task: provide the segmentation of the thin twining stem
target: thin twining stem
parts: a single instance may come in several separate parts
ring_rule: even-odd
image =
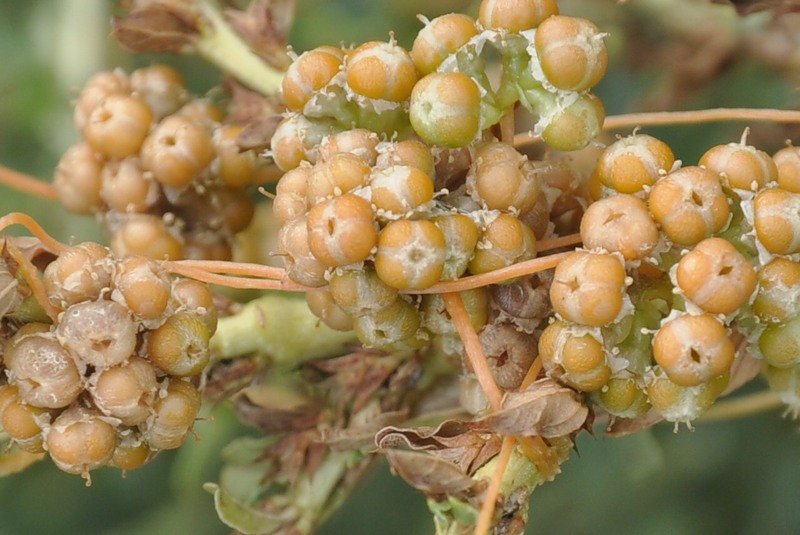
[[[230,276],[210,272],[204,269],[183,263],[188,261],[166,261],[163,265],[165,269],[175,274],[181,275],[211,284],[240,289],[271,290],[305,292],[313,289],[300,285],[289,280],[279,280]]]
[[[277,267],[253,263],[235,262],[212,260],[187,260],[175,261],[184,266],[201,270],[209,273],[213,273],[233,275],[240,275],[270,279],[281,280],[286,278],[286,273],[284,269]]]
[[[558,248],[578,245],[582,243],[582,239],[580,233],[572,234],[544,240],[538,241],[536,246],[538,251],[541,252]]]
[[[653,112],[636,113],[615,115],[606,117],[603,126],[603,130],[614,130],[644,126],[656,126],[738,121],[752,121],[786,123],[800,123],[800,111],[775,109],[745,108],[715,108],[700,110]],[[541,140],[541,137],[529,132],[523,132],[514,136],[514,146],[520,146]]]
[[[482,274],[469,276],[454,280],[441,282],[426,289],[406,293],[423,294],[457,292],[468,290],[504,282],[517,277],[529,275],[556,267],[572,251],[567,251],[522,262],[503,268]]]
[[[58,200],[59,196],[57,190],[51,183],[45,182],[34,177],[9,168],[4,166],[0,165],[0,184],[6,185],[19,191],[33,195],[42,198],[53,200]]]
[[[8,242],[6,245],[7,251],[18,265],[18,273],[22,276],[32,293],[35,299],[53,322],[57,321],[59,310],[51,304],[48,298],[46,289],[37,269],[31,262],[18,248]]]
[[[17,212],[12,212],[0,217],[0,232],[13,225],[20,225],[24,227],[34,235],[48,249],[52,252],[58,254],[67,249],[67,246],[56,240],[47,233],[38,223],[35,219],[25,213]]]
[[[486,493],[485,498],[480,510],[475,530],[475,535],[485,535],[490,531],[498,496],[500,492],[500,487],[512,455],[516,441],[514,437],[509,436],[504,438],[497,459],[497,463],[491,477]]]
[[[486,395],[493,411],[501,410],[503,394],[496,383],[486,360],[480,341],[461,298],[459,294],[454,292],[442,294],[446,309],[454,324],[465,349],[465,356],[483,391]]]

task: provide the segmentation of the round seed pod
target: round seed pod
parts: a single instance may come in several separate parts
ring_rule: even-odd
[[[313,287],[323,286],[328,283],[325,278],[326,267],[310,251],[308,239],[307,215],[301,215],[284,224],[278,232],[278,252],[282,257],[287,275],[291,280],[303,285]]]
[[[515,263],[531,259],[536,256],[536,240],[532,229],[510,214],[500,214],[486,227],[476,248],[474,256],[468,265],[469,271],[474,274],[489,272],[509,266]]]
[[[325,162],[339,153],[348,153],[356,155],[360,158],[369,166],[375,165],[378,154],[377,147],[380,142],[379,136],[375,133],[369,130],[362,128],[356,128],[338,132],[323,138],[317,149],[317,158],[318,162]]]
[[[782,402],[786,404],[789,412],[793,415],[800,413],[800,370],[797,366],[786,368],[779,368],[767,365],[763,368],[763,373],[767,380],[771,391],[775,392]]]
[[[752,310],[761,321],[772,323],[785,323],[792,317],[800,313],[800,263],[781,257],[776,257],[760,269],[758,273],[758,288],[756,297],[752,304]]]
[[[776,152],[773,156],[773,160],[776,166],[778,186],[782,189],[795,193],[800,193],[800,148],[793,146],[788,146]]]
[[[210,358],[209,342],[210,334],[206,325],[201,319],[191,313],[180,312],[171,316],[158,328],[148,333],[146,340],[147,356],[152,363],[167,374],[180,377],[185,377],[199,375],[208,363]]]
[[[341,70],[344,54],[341,49],[329,46],[321,46],[303,53],[289,66],[282,80],[282,93],[283,99],[289,109],[300,112],[311,97],[329,84],[335,75]]]
[[[453,213],[432,217],[432,222],[442,231],[446,243],[444,268],[440,280],[452,280],[456,279],[465,273],[469,263],[473,258],[480,236],[480,232],[474,221],[466,215]]]
[[[672,150],[667,144],[651,136],[642,134],[634,134],[618,140],[604,149],[600,156],[593,175],[604,185],[621,193],[628,194],[636,193],[654,184],[662,173],[670,171],[674,164],[675,158]]]
[[[101,195],[103,163],[96,155],[94,151],[87,143],[82,142],[70,146],[62,155],[55,170],[53,178],[53,184],[58,194],[59,200],[64,207],[71,212],[79,214],[94,214],[103,210],[104,206]]]
[[[93,109],[83,130],[86,141],[92,149],[108,158],[124,158],[138,154],[153,121],[153,114],[146,102],[140,98],[130,95],[118,93],[108,95]]]
[[[681,258],[676,273],[677,284],[688,299],[711,314],[732,314],[748,301],[756,288],[757,278],[755,271],[746,258],[729,242],[721,238],[709,238],[702,241],[691,251]]]
[[[800,252],[800,209],[800,194],[793,193],[779,188],[761,190],[756,196],[754,202],[754,225],[758,239],[767,250],[774,254],[792,254]]]
[[[565,108],[557,110],[554,114],[548,116],[542,130],[542,139],[553,149],[566,152],[583,149],[600,134],[605,116],[605,111],[600,99],[591,93],[584,93],[577,100]]]
[[[106,465],[111,459],[117,444],[117,436],[115,427],[103,418],[98,411],[78,406],[74,406],[67,409],[58,416],[52,424],[46,436],[46,444],[50,457],[59,469],[68,473],[81,474],[84,478],[88,478],[88,472]]]
[[[456,328],[448,314],[444,300],[439,294],[424,294],[420,304],[420,311],[424,327],[433,334],[442,335],[458,334]],[[488,292],[485,287],[477,288],[460,292],[461,297],[468,314],[470,320],[477,333],[487,325],[489,317],[489,303]]]
[[[556,268],[550,291],[551,302],[556,312],[566,320],[589,326],[603,326],[615,321],[624,310],[626,291],[626,273],[621,259],[614,255],[576,250],[563,260]]]
[[[189,382],[182,380],[170,380],[164,391],[157,396],[153,405],[154,413],[153,418],[140,428],[144,439],[153,451],[178,448],[183,444],[193,425],[201,406],[201,397],[197,389]]]
[[[435,224],[427,220],[398,220],[391,222],[382,230],[378,239],[378,247],[375,256],[375,269],[381,280],[391,287],[399,289],[424,289],[439,281],[443,271],[446,257],[446,246],[444,235]]]
[[[117,257],[132,255],[139,255],[161,260],[162,259],[176,260],[184,257],[183,245],[173,234],[170,229],[162,218],[151,214],[130,214],[113,230],[111,240],[111,247]]]
[[[245,126],[228,124],[217,127],[213,132],[212,141],[216,154],[216,158],[212,163],[212,170],[225,187],[236,189],[244,188],[253,182],[257,167],[257,158],[255,152],[248,150],[242,150],[237,141]]]
[[[534,39],[535,48],[543,71],[549,82],[560,89],[580,92],[591,88],[603,78],[608,64],[608,54],[600,30],[591,22],[583,18],[555,15],[547,18],[537,28]]]
[[[312,166],[307,162],[302,162],[296,167],[286,172],[279,181],[276,187],[276,193],[273,202],[273,214],[280,223],[285,223],[306,213],[310,207],[307,196],[309,179],[312,171]]]
[[[620,194],[595,201],[587,208],[580,225],[581,237],[586,249],[600,249],[610,252],[619,252],[628,261],[640,260],[651,254],[660,241],[660,233],[648,210],[644,201],[631,195]]]
[[[122,160],[109,162],[104,166],[101,174],[102,184],[100,191],[100,195],[109,208],[121,212],[135,212],[140,213],[145,212],[156,204],[161,197],[161,190],[156,182],[149,173],[145,172],[138,157],[130,157]]]
[[[729,202],[722,189],[718,175],[712,171],[701,167],[689,166],[674,171],[660,180],[652,188],[648,199],[650,212],[670,240],[679,245],[688,246],[694,245],[720,231],[727,225],[730,213]]]
[[[542,359],[542,364],[549,375],[581,391],[589,392],[598,390],[605,386],[611,376],[611,371],[603,344],[588,333],[584,334],[574,332],[564,321],[556,321],[546,327],[539,340],[539,354]]]
[[[351,153],[339,153],[329,157],[328,159],[313,166],[307,179],[307,192],[308,206],[312,206],[322,201],[350,191],[367,184],[370,171],[370,167],[361,157]]]
[[[471,172],[467,177],[467,190],[475,200],[492,209],[525,213],[532,209],[538,198],[540,191],[539,179],[532,164],[512,147],[504,143],[491,142],[480,146],[476,149]]]
[[[729,374],[725,374],[715,377],[704,383],[691,387],[680,386],[669,379],[660,368],[656,368],[653,375],[647,378],[646,389],[648,400],[656,411],[667,421],[687,424],[696,419],[710,407],[726,387],[729,379]]]
[[[348,314],[355,317],[371,314],[390,306],[398,297],[398,290],[387,285],[373,269],[362,269],[360,270],[347,270],[335,272],[330,281],[330,294],[335,303]]]
[[[722,323],[710,314],[691,315],[683,314],[667,322],[658,330],[653,339],[653,355],[655,360],[666,373],[670,380],[680,386],[686,387],[697,386],[725,373],[729,372],[735,355],[735,348]]]
[[[454,148],[466,146],[479,135],[481,124],[481,95],[477,84],[471,77],[461,73],[444,73],[434,72],[425,76],[414,85],[409,110],[411,124],[418,135],[428,143],[445,147]]]
[[[93,75],[85,84],[81,91],[75,104],[73,120],[77,130],[82,133],[86,125],[93,110],[109,95],[114,93],[125,94],[130,92],[130,81],[127,74],[120,69],[111,71],[102,71]]]
[[[111,294],[111,299],[126,307],[133,314],[136,319],[147,321],[160,319],[164,314],[170,299],[171,283],[167,272],[156,262],[149,258],[141,256],[129,256],[118,261],[113,280],[114,284],[114,289]]]
[[[383,348],[412,339],[418,331],[420,324],[420,318],[419,313],[415,306],[402,299],[396,299],[391,305],[376,312],[358,317],[354,319],[354,329],[357,337],[365,347]]]
[[[442,62],[450,55],[454,53],[479,32],[473,18],[467,15],[459,13],[451,13],[437,17],[425,24],[424,28],[420,30],[413,43],[410,55],[418,71],[424,75],[435,71]]]
[[[323,138],[334,133],[335,129],[331,123],[323,120],[314,121],[301,114],[297,113],[285,117],[279,124],[274,132],[270,142],[270,154],[276,165],[283,171],[287,171],[296,167],[303,161],[309,161],[314,162],[316,158],[316,148]]]
[[[152,405],[157,390],[156,373],[152,365],[146,360],[140,357],[133,356],[125,363],[101,370],[92,377],[89,384],[89,390],[95,405],[103,414],[120,420],[123,425],[133,426],[143,423],[152,413]]]
[[[432,178],[419,168],[415,167],[398,165],[379,170],[372,174],[369,186],[371,193],[371,200],[379,215],[387,216],[406,214],[424,205],[433,199],[434,187]]]
[[[65,407],[75,401],[83,389],[81,376],[72,356],[50,333],[28,333],[21,331],[12,340],[6,349],[4,357],[4,363],[18,389],[20,399],[24,402],[38,407],[51,408]]]
[[[133,93],[144,100],[152,111],[156,120],[160,119],[176,112],[188,99],[188,94],[183,77],[176,69],[164,64],[155,64],[150,66],[137,69],[130,74],[130,86]]]
[[[614,417],[625,418],[634,418],[642,416],[651,408],[645,392],[639,385],[636,380],[630,377],[612,377],[607,382],[605,386],[593,394],[593,399],[607,412]]]
[[[172,281],[171,295],[172,301],[172,309],[176,312],[186,312],[196,315],[206,326],[212,335],[216,330],[218,319],[218,313],[214,301],[214,297],[207,284],[193,279],[179,278]]]
[[[173,115],[167,117],[158,124],[143,143],[141,153],[141,159],[143,167],[152,172],[156,180],[167,187],[182,188],[193,182],[212,161],[215,154],[210,132],[206,126],[187,117],[178,115]]]
[[[43,424],[49,423],[50,416],[45,409],[24,403],[18,399],[14,399],[8,402],[0,414],[0,427],[24,450],[30,453],[40,453],[44,452],[43,443]]]
[[[785,368],[794,367],[800,364],[800,316],[795,316],[784,323],[768,325],[758,338],[758,346],[765,361],[771,366],[779,368]]]
[[[435,163],[433,155],[429,146],[421,141],[414,139],[407,139],[402,141],[392,142],[383,142],[377,146],[378,155],[375,166],[379,169],[383,169],[394,166],[407,166],[414,167],[421,170],[430,177],[435,177]]]
[[[309,250],[322,264],[333,267],[342,266],[366,260],[370,255],[378,239],[378,233],[375,227],[374,212],[369,202],[355,194],[347,193],[316,205],[308,213],[307,222]]]
[[[152,457],[150,447],[136,434],[132,434],[123,438],[117,445],[114,451],[112,458],[107,465],[123,470],[123,476],[126,471],[135,469],[140,467],[147,463]]]
[[[306,292],[305,296],[309,309],[315,316],[319,318],[329,327],[335,330],[342,331],[351,331],[353,328],[353,317],[338,306],[328,289],[323,288]]]
[[[478,20],[485,29],[501,29],[516,32],[534,28],[547,18],[559,13],[558,5],[556,0],[482,0],[480,7]]]
[[[129,311],[117,302],[101,300],[84,302],[73,305],[64,312],[56,329],[57,340],[69,351],[78,363],[79,367],[91,366],[97,369],[102,369],[122,363],[135,353],[137,342],[137,329]]]
[[[778,177],[778,170],[774,161],[766,152],[759,150],[752,146],[741,143],[714,146],[701,156],[698,164],[719,174],[724,182],[731,188],[752,191],[756,191],[762,188],[768,183],[775,181]]]
[[[416,68],[407,51],[393,43],[372,41],[361,45],[347,55],[345,67],[348,86],[357,94],[373,99],[380,99],[396,102],[401,102],[408,99],[418,78]]]
[[[84,242],[65,250],[44,269],[44,283],[48,298],[54,306],[65,308],[82,301],[98,299],[103,291],[110,286],[113,263],[108,249],[94,242]]]

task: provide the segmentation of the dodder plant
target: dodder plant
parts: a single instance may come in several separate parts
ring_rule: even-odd
[[[612,436],[634,432],[662,420],[689,427],[719,399],[762,373],[790,413],[798,412],[799,151],[791,144],[771,155],[747,143],[749,139],[709,148],[695,165],[680,162],[668,144],[639,130],[615,140],[600,139],[606,113],[593,90],[609,65],[604,33],[587,19],[560,14],[556,0],[484,0],[476,18],[458,12],[426,20],[409,50],[390,39],[346,46],[322,46],[283,60],[277,3],[255,2],[245,11],[221,11],[210,1],[158,2],[133,0],[114,23],[116,36],[132,50],[193,50],[230,72],[226,99],[192,97],[177,70],[161,65],[95,74],[76,100],[74,121],[81,138],[60,160],[51,186],[4,170],[3,181],[97,218],[110,244],[62,245],[21,212],[0,217],[0,227],[24,224],[36,238],[4,238],[0,260],[2,328],[0,416],[6,444],[3,462],[23,466],[48,455],[60,469],[84,476],[107,464],[131,471],[187,439],[204,395],[211,401],[232,398],[242,420],[264,432],[264,439],[236,441],[225,451],[230,461],[218,484],[210,485],[221,520],[245,533],[310,533],[334,509],[373,459],[382,455],[402,478],[427,496],[437,533],[523,533],[533,488],[556,477],[577,436],[602,418]],[[274,249],[255,231],[242,239],[263,258],[276,252],[283,267],[233,260],[235,236],[251,225],[258,186],[275,223]],[[604,127],[721,117],[798,121],[791,111],[721,111],[611,118]],[[247,303],[234,303],[205,284],[269,291]],[[570,153],[588,151],[589,173]],[[286,297],[288,291],[305,292],[306,302]]]

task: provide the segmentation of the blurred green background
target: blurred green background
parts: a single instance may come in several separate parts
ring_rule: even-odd
[[[534,494],[528,533],[691,534],[800,534],[800,470],[797,423],[781,419],[779,410],[731,422],[699,424],[695,432],[674,432],[668,424],[623,439],[581,436],[576,452],[557,479]],[[82,479],[61,473],[46,461],[0,481],[0,535],[96,534],[100,535],[173,534],[217,535],[231,532],[215,518],[211,497],[200,488],[203,482],[216,480],[219,467],[218,451],[233,437],[254,432],[239,425],[224,405],[195,427],[200,438],[121,479],[117,470],[102,470],[93,475],[93,487],[85,488]],[[85,79],[94,72],[117,65],[127,69],[152,62],[153,56],[130,57],[108,38],[112,2],[105,0],[1,0],[0,15],[0,163],[48,180],[61,151],[78,139],[71,125],[70,102]],[[639,31],[651,24],[635,17],[664,16],[663,2],[648,0],[637,16],[622,15],[613,0],[563,1],[564,12],[588,16],[609,32],[613,66],[598,91],[612,114],[666,102],[688,108],[723,106],[791,107],[797,104],[797,80],[792,73],[746,55],[722,61],[712,72],[679,95],[663,95],[676,76],[660,63],[671,56],[661,51],[642,61],[631,49]],[[321,44],[386,39],[392,29],[400,43],[409,46],[420,24],[413,16],[419,12],[432,16],[460,8],[476,14],[475,2],[465,0],[376,2],[368,0],[298,0],[297,23],[290,40],[298,51]],[[409,489],[382,465],[370,474],[352,500],[329,521],[322,535],[347,534],[421,535],[433,533],[423,497]],[[94,220],[69,215],[56,204],[4,189],[0,189],[0,212],[24,211],[34,215],[49,232],[64,240],[100,239]],[[743,124],[647,129],[669,141],[683,161],[691,163],[710,145],[738,140]],[[200,61],[160,57],[182,68],[194,91],[203,93],[218,82],[218,74]],[[774,151],[791,131],[772,126],[755,126],[753,136]],[[718,12],[720,23],[745,32],[731,13]],[[701,1],[675,0],[674,5],[705,4]],[[673,27],[657,24],[667,39]],[[695,56],[710,53],[699,44]],[[764,388],[758,380],[750,390]]]

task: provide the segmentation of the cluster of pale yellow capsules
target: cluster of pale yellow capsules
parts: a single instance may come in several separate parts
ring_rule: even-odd
[[[47,452],[59,469],[87,477],[90,471],[108,464],[128,471],[143,465],[159,450],[178,448],[185,441],[197,416],[202,401],[195,381],[209,361],[209,340],[216,328],[217,317],[212,295],[205,283],[170,277],[156,261],[140,256],[115,257],[106,247],[88,241],[63,251],[44,271],[44,284],[50,305],[58,312],[55,323],[26,322],[4,341],[1,362],[5,375],[0,390],[0,426],[21,449],[33,453]]]
[[[54,183],[63,206],[77,214],[97,214],[109,237],[111,246],[117,255],[141,254],[154,258],[198,258],[230,260],[232,236],[247,227],[253,217],[254,207],[248,187],[259,180],[264,161],[252,150],[241,150],[237,142],[242,126],[222,123],[223,113],[211,100],[191,98],[179,73],[166,65],[154,65],[133,71],[130,75],[120,70],[98,73],[90,79],[80,93],[75,106],[74,123],[83,139],[65,151],[55,172]]]
[[[546,370],[558,379],[582,391],[591,392],[594,400],[614,417],[633,418],[644,415],[651,407],[665,420],[688,423],[705,411],[724,390],[739,350],[764,359],[770,384],[797,410],[797,332],[793,322],[800,308],[800,266],[797,255],[800,251],[797,183],[800,167],[800,150],[790,145],[772,156],[743,142],[717,146],[707,151],[696,166],[680,166],[667,144],[647,135],[635,134],[617,141],[603,150],[592,178],[595,201],[588,207],[581,222],[582,249],[575,251],[556,268],[549,296],[558,317],[544,330],[538,347]]]

